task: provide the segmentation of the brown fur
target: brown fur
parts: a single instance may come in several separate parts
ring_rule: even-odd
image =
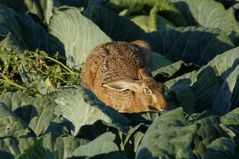
[[[82,84],[85,88],[89,89],[102,101],[107,105],[112,107],[120,112],[141,112],[150,110],[150,106],[156,108],[154,109],[162,110],[166,109],[166,102],[164,94],[164,89],[163,84],[158,83],[154,80],[149,72],[145,74],[145,78],[141,78],[139,74],[139,70],[146,68],[146,60],[145,53],[148,53],[150,49],[147,43],[138,40],[132,43],[120,42],[109,42],[98,46],[91,52],[86,61],[82,71],[83,75],[83,79]],[[157,106],[152,105],[152,100],[150,96],[132,91],[133,90],[116,91],[103,86],[103,84],[121,77],[127,77],[135,81],[141,81],[140,85],[147,83],[148,87],[152,92],[153,96],[160,100]]]

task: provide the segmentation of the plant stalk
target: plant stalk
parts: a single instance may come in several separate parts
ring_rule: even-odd
[[[26,88],[18,84],[13,82],[10,80],[4,75],[0,73],[0,75],[6,83],[7,83],[16,87],[20,89],[25,90]]]
[[[53,58],[48,56],[44,56],[45,58],[50,60],[60,65],[69,72],[73,74],[75,73],[71,70],[69,68],[59,61]]]

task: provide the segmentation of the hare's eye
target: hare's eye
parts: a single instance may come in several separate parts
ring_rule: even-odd
[[[144,88],[144,92],[146,95],[150,95],[152,93],[150,89],[148,88]]]

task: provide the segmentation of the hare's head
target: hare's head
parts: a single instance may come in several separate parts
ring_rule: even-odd
[[[143,68],[138,71],[139,77],[137,80],[126,77],[120,77],[107,82],[102,85],[103,86],[116,91],[121,91],[130,90],[134,92],[135,96],[135,102],[137,102],[143,108],[138,108],[138,110],[143,112],[144,111],[153,110],[166,111],[167,109],[167,104],[166,99],[164,94],[165,92],[164,88],[164,84],[158,82],[154,80],[151,74],[147,69],[148,68]]]

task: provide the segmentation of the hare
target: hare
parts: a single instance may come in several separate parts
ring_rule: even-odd
[[[148,44],[143,41],[139,40],[131,43],[115,41],[102,44],[96,47],[90,54],[87,58],[82,71],[82,83],[83,87],[89,89],[102,101],[107,105],[112,107],[120,112],[130,113],[137,112],[143,112],[153,110],[165,111],[167,108],[167,104],[166,99],[164,93],[164,84],[156,82],[153,78],[150,72],[147,68],[146,63],[146,54],[150,53],[150,48]]]

